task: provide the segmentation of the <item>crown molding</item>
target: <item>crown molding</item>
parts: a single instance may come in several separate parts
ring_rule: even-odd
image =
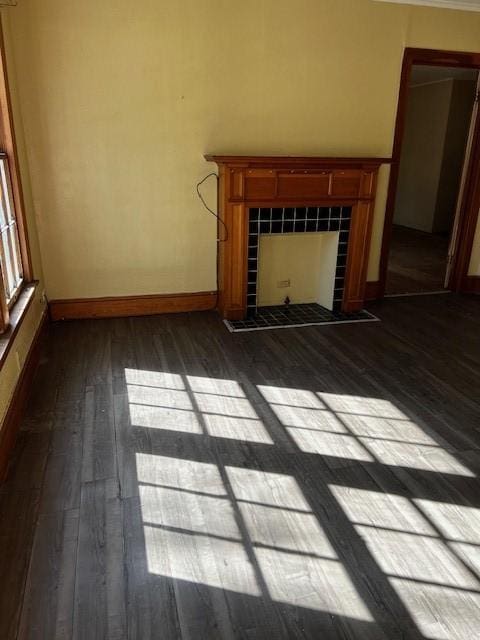
[[[468,11],[480,12],[480,0],[373,0],[377,2],[383,2],[401,4],[431,7],[449,9]]]

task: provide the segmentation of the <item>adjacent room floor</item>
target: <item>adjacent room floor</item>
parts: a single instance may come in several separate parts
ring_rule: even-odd
[[[391,239],[387,278],[386,294],[396,294],[430,292],[443,290],[446,271],[449,242],[449,235],[431,234],[394,224]]]
[[[383,322],[231,334],[214,313],[63,323],[52,326],[6,484],[0,488],[0,637],[4,640],[33,638],[205,640],[226,639],[394,639],[472,640],[478,636],[480,621],[480,298],[445,296],[389,299],[371,309]]]

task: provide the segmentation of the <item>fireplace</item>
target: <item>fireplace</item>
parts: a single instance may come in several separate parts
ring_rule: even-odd
[[[334,232],[339,234],[338,250],[334,278],[333,308],[345,312],[355,312],[363,309],[377,175],[380,164],[390,162],[384,158],[255,157],[206,155],[206,160],[217,162],[219,169],[219,214],[227,232],[220,245],[219,266],[219,310],[224,319],[241,320],[254,313],[257,305],[259,239],[264,234]]]
[[[349,232],[351,217],[351,207],[286,207],[284,208],[249,208],[247,281],[247,316],[255,314],[258,304],[259,257],[260,237],[265,235],[317,233],[322,232],[337,232],[338,236],[335,271],[332,275],[333,285],[333,294],[330,309],[340,310],[343,302]]]

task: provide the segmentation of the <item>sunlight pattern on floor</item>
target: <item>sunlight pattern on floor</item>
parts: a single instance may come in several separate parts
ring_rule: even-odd
[[[345,569],[340,562],[328,538],[313,514],[300,488],[293,477],[246,469],[227,467],[228,476],[243,519],[254,548],[255,557],[270,595],[274,600],[369,621],[373,618],[356,591]],[[326,575],[336,583],[336,590],[325,589]]]
[[[222,478],[216,465],[143,454],[137,454],[137,464],[142,515],[144,523],[146,551],[149,571],[156,574],[253,595],[260,595],[256,577],[242,542],[232,505],[228,498]],[[201,487],[202,495],[195,493]]]
[[[127,390],[132,424],[142,427],[169,430],[201,435],[206,431],[211,436],[271,444],[273,443],[253,407],[236,381],[186,376],[184,382],[180,375],[138,371],[131,369],[126,369]],[[199,420],[198,411],[202,413],[202,421]]]
[[[480,522],[480,510],[469,508],[468,525],[464,531],[461,515],[466,508],[455,505],[445,505],[422,500],[411,500],[399,496],[340,486],[331,485],[330,489],[359,534],[380,567],[426,637],[438,640],[446,640],[451,637],[449,629],[455,630],[455,637],[468,639],[476,637],[477,630],[472,625],[480,608],[480,582],[474,566],[480,549],[471,543],[474,537],[480,543],[480,534],[472,529],[472,523]],[[460,540],[466,544],[459,548]],[[449,540],[450,534],[455,539]]]
[[[441,446],[421,428],[390,402],[385,400],[314,392],[306,390],[259,385],[259,390],[301,451],[362,461],[377,461],[383,464],[474,477],[472,472]]]
[[[252,595],[263,595],[259,583],[266,586],[266,595],[277,601],[370,621],[372,617],[354,587],[293,477],[232,467],[225,469],[234,497],[230,499],[218,468],[214,465],[137,453],[140,498],[144,525],[148,567],[152,573]],[[253,546],[254,559],[248,557],[248,545],[237,524],[238,510]],[[321,588],[326,582],[326,573],[338,586],[334,591]],[[202,494],[188,487],[202,487]],[[261,580],[256,579],[255,572],[261,572]]]
[[[179,456],[136,452],[136,465],[148,569],[153,574],[192,584],[221,589],[375,625],[375,617],[357,585],[352,582],[340,542],[334,538],[328,524],[332,504],[339,510],[335,516],[343,528],[356,533],[349,554],[367,554],[426,639],[450,640],[450,628],[455,630],[455,639],[470,640],[477,633],[469,621],[477,619],[480,608],[480,510],[465,506],[328,482],[321,487],[311,487],[324,503],[326,522],[313,510],[303,486],[293,474],[269,472],[255,468],[255,458],[245,458],[244,466],[235,465],[228,457],[239,446],[263,447],[262,455],[290,455],[292,446],[299,465],[303,458],[343,469],[365,465],[372,469],[381,465],[404,474],[412,470],[468,478],[476,476],[448,450],[448,445],[387,400],[260,384],[253,403],[239,381],[195,376],[125,370],[131,424],[176,434]],[[189,442],[196,437],[208,461],[189,460]],[[267,408],[278,423],[274,430],[259,418]],[[277,442],[275,429],[283,430],[287,439]]]

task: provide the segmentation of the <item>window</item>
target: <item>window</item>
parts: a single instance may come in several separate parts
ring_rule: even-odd
[[[12,116],[8,85],[5,51],[2,32],[0,28],[0,334],[8,327],[11,309],[17,300],[22,290],[24,283],[31,281],[32,277],[24,213],[24,207],[12,120]]]
[[[8,166],[8,160],[5,154],[0,154],[0,259],[5,299],[7,308],[11,307],[15,301],[23,282],[23,271],[16,217],[12,192],[10,174]]]

